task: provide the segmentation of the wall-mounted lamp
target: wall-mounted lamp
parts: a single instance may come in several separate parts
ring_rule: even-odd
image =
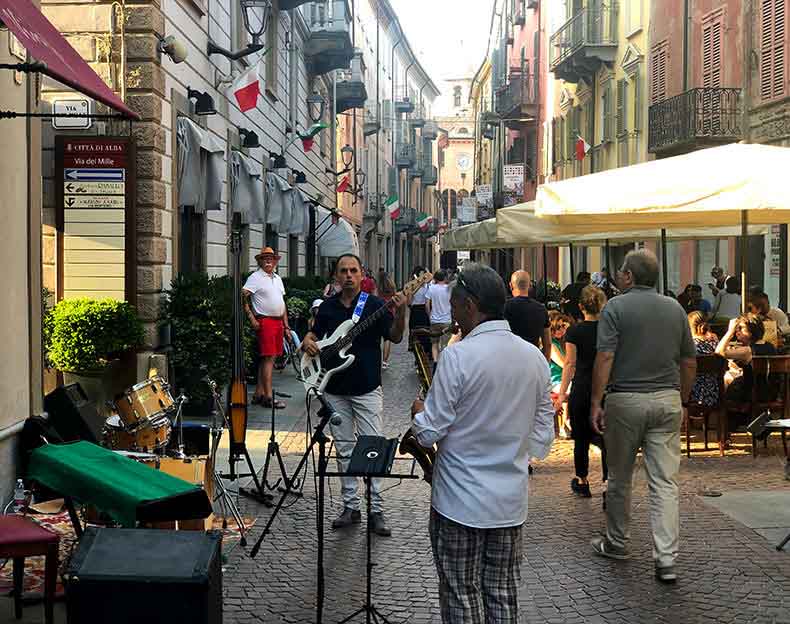
[[[304,172],[297,170],[293,170],[294,178],[294,184],[307,184],[307,178]]]
[[[195,99],[195,114],[201,116],[213,115],[217,113],[213,99],[207,92],[200,92],[196,90],[192,90],[190,86],[187,89],[187,98],[191,100]]]
[[[326,172],[334,175],[337,177],[349,173],[352,169],[352,164],[355,154],[354,148],[347,144],[340,150],[341,156],[344,167],[341,171],[336,172],[329,168],[326,168]]]
[[[274,152],[269,152],[269,158],[273,160],[273,169],[283,169],[288,168],[287,162],[285,158],[282,154],[278,154]]]
[[[272,0],[238,0],[240,5],[245,29],[252,39],[251,43],[244,48],[235,52],[226,49],[209,40],[207,48],[208,55],[219,54],[233,60],[238,60],[263,49],[264,45],[259,42],[267,27],[272,11]]]
[[[182,62],[188,57],[188,50],[185,44],[172,35],[165,37],[159,37],[157,34],[158,42],[157,48],[160,53],[166,54],[176,65]]]
[[[243,128],[239,128],[238,132],[242,138],[242,148],[257,148],[261,147],[258,136],[255,132]]]
[[[307,97],[308,113],[310,118],[313,123],[318,123],[323,118],[326,107],[326,101],[322,95],[316,91]]]

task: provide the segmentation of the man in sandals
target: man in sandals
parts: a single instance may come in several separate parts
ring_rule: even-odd
[[[271,408],[273,401],[276,409],[284,409],[286,404],[273,398],[272,377],[275,357],[282,355],[284,336],[290,336],[290,330],[284,297],[285,291],[282,279],[274,271],[279,257],[271,247],[264,247],[256,257],[260,269],[250,275],[243,287],[244,308],[252,326],[257,331],[259,354],[260,358],[257,383],[252,402]]]
[[[683,403],[687,401],[696,375],[696,353],[685,311],[675,299],[659,295],[655,289],[660,269],[655,255],[645,249],[628,253],[617,277],[624,294],[610,300],[605,307],[598,325],[597,354],[594,367],[591,409],[591,422],[594,432],[603,435],[608,453],[609,479],[606,501],[607,526],[605,535],[592,540],[593,549],[599,555],[615,559],[627,559],[633,470],[638,450],[642,450],[649,488],[649,504],[656,578],[661,582],[674,583],[677,579],[675,564],[679,548],[679,508],[677,476],[680,464],[680,429]],[[606,390],[605,412],[602,402]]]

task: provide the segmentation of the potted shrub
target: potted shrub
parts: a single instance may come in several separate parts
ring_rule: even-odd
[[[159,322],[169,325],[172,350],[169,356],[174,373],[173,392],[183,392],[190,400],[184,406],[185,414],[191,416],[207,416],[214,406],[207,380],[213,379],[220,389],[226,387],[231,379],[232,367],[230,358],[231,342],[233,286],[232,279],[227,276],[211,277],[204,273],[180,274],[171,283],[170,289],[164,293]],[[244,346],[247,353],[253,338],[244,317],[245,329],[242,333]]]
[[[105,403],[136,382],[134,353],[144,342],[143,326],[134,308],[129,303],[108,299],[99,300],[84,298],[63,300],[49,310],[44,318],[44,343],[46,347],[46,357],[51,366],[63,373],[65,384],[80,383],[88,396],[95,403],[100,414],[106,416],[109,412]]]
[[[293,296],[286,298],[286,305],[288,313],[289,324],[293,330],[297,332],[301,341],[307,331],[307,323],[309,316],[311,302],[307,302],[304,298]]]

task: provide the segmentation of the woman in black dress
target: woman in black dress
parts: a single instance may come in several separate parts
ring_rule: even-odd
[[[566,336],[566,359],[558,399],[559,405],[568,400],[571,425],[571,432],[574,443],[574,460],[576,476],[571,482],[572,491],[580,496],[590,498],[591,494],[588,478],[589,468],[589,448],[591,443],[601,448],[602,458],[602,481],[606,482],[608,475],[605,450],[602,437],[593,433],[590,422],[590,414],[593,367],[597,351],[596,347],[598,319],[607,300],[603,290],[595,286],[587,286],[582,291],[579,304],[585,320],[568,329]],[[567,395],[569,385],[571,389],[569,399]]]

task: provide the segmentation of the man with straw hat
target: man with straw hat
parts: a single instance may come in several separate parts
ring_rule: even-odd
[[[275,358],[282,354],[284,336],[291,336],[284,296],[285,290],[281,277],[274,271],[280,256],[268,245],[255,256],[259,269],[250,275],[243,287],[244,307],[251,324],[257,333],[260,359],[256,389],[252,402],[271,408],[273,401],[276,409],[284,409],[286,404],[273,398],[272,377]]]

